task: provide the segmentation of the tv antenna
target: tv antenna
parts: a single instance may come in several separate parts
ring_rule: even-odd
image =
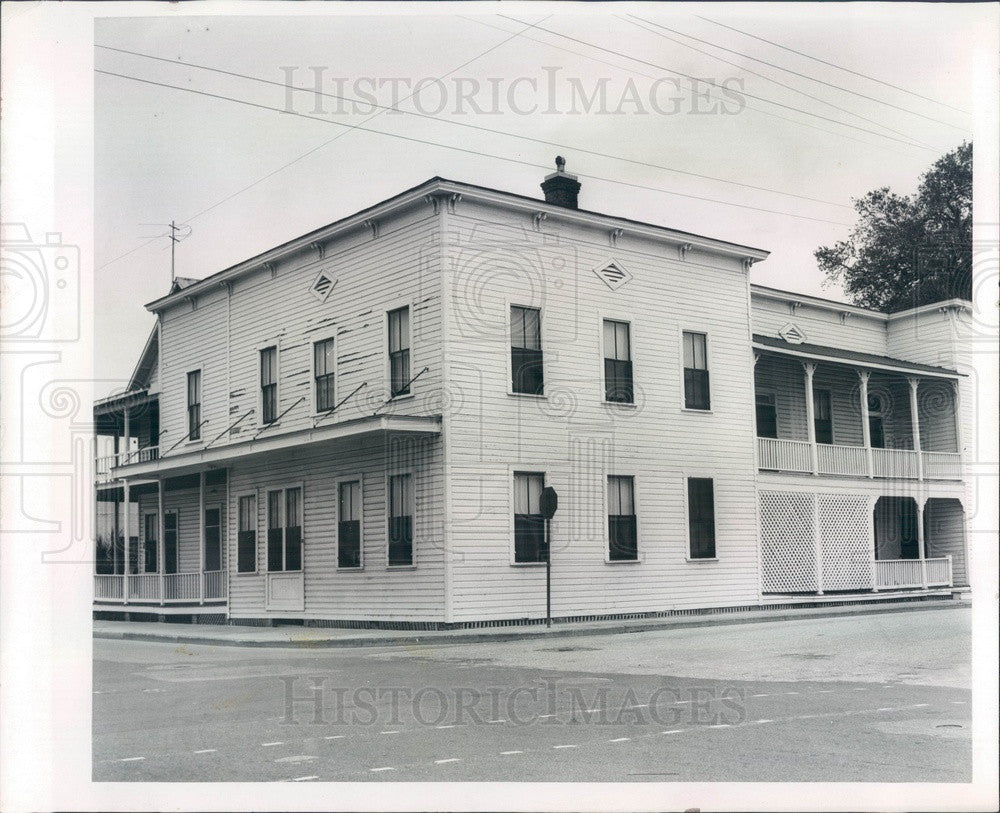
[[[146,226],[166,227],[170,231],[156,237],[169,236],[171,243],[171,287],[176,277],[176,244],[187,238],[192,234],[192,227],[186,224],[178,225],[174,220],[168,224],[150,223],[144,223],[139,225]]]

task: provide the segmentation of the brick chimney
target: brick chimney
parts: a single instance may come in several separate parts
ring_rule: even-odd
[[[573,209],[578,208],[578,194],[581,186],[576,176],[565,172],[565,159],[561,156],[556,156],[556,163],[557,171],[546,176],[541,185],[547,203]]]

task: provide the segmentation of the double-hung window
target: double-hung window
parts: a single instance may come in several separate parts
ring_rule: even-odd
[[[241,495],[238,500],[238,520],[237,549],[238,573],[251,573],[256,571],[257,565],[257,549],[256,530],[257,526],[256,509],[256,495]]]
[[[199,440],[201,436],[201,370],[196,370],[187,373],[187,402],[188,438],[192,441]]]
[[[683,339],[685,408],[689,409],[704,410],[710,410],[710,400],[709,377],[707,353],[707,336],[702,333],[683,331]]]
[[[169,574],[176,574],[178,571],[178,515],[176,511],[166,511],[164,515],[164,573]]]
[[[280,490],[269,491],[267,495],[268,549],[268,571],[274,572],[287,571],[300,571],[302,567],[302,489],[297,487]]]
[[[514,563],[531,563],[546,562],[548,554],[544,531],[544,521],[540,507],[540,499],[544,484],[544,473],[514,473]]]
[[[158,572],[157,560],[158,556],[159,524],[159,518],[157,513],[147,513],[144,517],[144,542],[143,551],[144,555],[143,568],[143,572],[148,573],[153,573]]]
[[[813,392],[815,437],[817,443],[828,444],[833,444],[833,431],[831,405],[831,394],[829,390],[818,389]]]
[[[868,395],[869,426],[870,442],[872,448],[885,448],[884,417],[884,403],[881,395]]]
[[[204,568],[206,572],[221,571],[221,510],[218,506],[204,509],[204,543],[205,547],[204,558]]]
[[[716,554],[714,498],[713,480],[709,478],[688,478],[687,484],[688,492],[688,515],[690,559],[714,559]]]
[[[604,320],[603,325],[605,396],[607,402],[634,403],[632,361],[630,343],[630,326],[628,322],[609,320]]]
[[[360,480],[340,482],[338,486],[338,568],[360,568],[362,564],[361,531],[362,505]]]
[[[314,343],[314,363],[315,407],[316,412],[326,412],[332,410],[335,405],[335,375],[336,363],[333,338]]]
[[[608,490],[608,511],[609,561],[637,561],[637,525],[634,494],[634,478],[630,476],[609,476],[607,484]]]
[[[543,375],[543,362],[541,340],[541,313],[539,309],[512,305],[510,314],[512,393],[542,395],[544,386]]]
[[[395,397],[410,393],[410,344],[409,307],[402,307],[388,313],[388,346],[390,373],[390,396]]]
[[[278,351],[276,345],[260,350],[260,379],[261,401],[261,420],[263,424],[270,424],[276,422],[278,409],[277,358]]]
[[[389,566],[407,566],[413,564],[413,506],[414,500],[412,474],[397,474],[389,477],[389,539],[388,562]]]
[[[761,392],[756,392],[755,397],[756,421],[756,428],[757,436],[763,438],[777,438],[777,426],[775,397],[773,393]]]

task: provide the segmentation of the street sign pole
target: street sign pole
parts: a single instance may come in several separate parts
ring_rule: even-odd
[[[547,626],[551,627],[552,616],[551,611],[551,558],[550,523],[558,507],[558,496],[554,488],[549,486],[542,489],[539,508],[545,522],[544,531],[544,542],[546,550],[546,612]]]

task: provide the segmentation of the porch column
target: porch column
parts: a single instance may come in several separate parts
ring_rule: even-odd
[[[911,417],[911,430],[913,437],[913,441],[912,445],[917,457],[917,471],[919,480],[923,480],[923,465],[919,427],[918,400],[918,393],[919,379],[915,377],[908,377],[910,398],[909,398]]]
[[[205,510],[205,471],[199,472],[199,517],[198,521],[199,535],[199,557],[198,590],[199,604],[204,604],[205,548],[204,520]],[[221,531],[221,518],[220,520],[220,533]]]
[[[870,377],[870,371],[864,370],[857,370],[860,382],[860,390],[861,414],[863,437],[863,441],[866,452],[867,475],[869,479],[873,478],[873,454],[871,444],[870,421],[868,402],[868,385]]]
[[[963,451],[962,438],[961,402],[960,399],[959,382],[956,380],[952,380],[951,385],[953,397],[953,404],[956,442],[955,451],[961,456]]]
[[[164,552],[165,548],[164,543],[164,531],[165,527],[164,516],[164,481],[161,477],[158,481],[158,513],[157,522],[158,528],[157,551],[157,564],[159,595],[160,604],[163,605],[164,601]]]
[[[130,487],[127,479],[123,479],[124,514],[123,519],[123,528],[124,540],[123,551],[124,555],[123,572],[123,604],[127,604],[129,596],[129,575],[130,553]]]
[[[927,499],[926,497],[919,497],[915,499],[917,509],[916,516],[916,527],[917,533],[918,553],[921,563],[921,569],[922,585],[925,590],[928,588],[926,552],[924,520],[924,509]]]
[[[818,472],[818,455],[815,430],[815,410],[813,390],[813,379],[817,365],[813,362],[802,362],[805,373],[805,390],[807,421],[808,440],[810,447],[812,472],[815,476]]]
[[[124,411],[123,440],[125,457],[124,462],[127,463],[129,459],[130,447],[130,409],[125,406]],[[121,464],[123,461],[120,458],[116,458],[116,464]]]

